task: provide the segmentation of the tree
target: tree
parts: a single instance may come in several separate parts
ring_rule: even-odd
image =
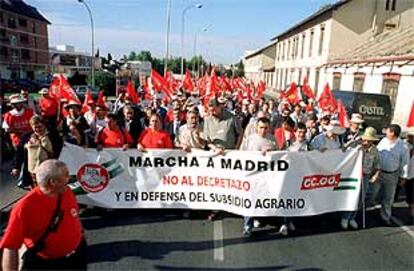
[[[245,74],[244,69],[244,65],[241,59],[240,62],[235,65],[235,76],[240,77],[244,77]]]
[[[115,95],[116,83],[116,79],[114,74],[110,72],[102,71],[97,71],[95,74],[95,78],[96,86],[101,90],[103,90],[105,95]]]
[[[131,51],[128,56],[127,60],[131,60],[131,61],[135,60],[137,56],[136,53],[137,52]]]
[[[142,50],[137,56],[136,54],[135,60],[146,61],[152,62],[153,60],[152,56],[150,51],[148,51]]]

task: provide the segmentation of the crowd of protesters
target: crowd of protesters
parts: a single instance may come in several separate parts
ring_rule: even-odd
[[[385,134],[381,139],[378,131],[372,127],[366,127],[363,115],[353,113],[346,128],[341,122],[339,113],[320,109],[315,101],[290,103],[288,99],[282,98],[278,99],[240,95],[240,91],[223,91],[206,99],[197,89],[189,91],[179,88],[167,99],[163,93],[155,91],[150,95],[139,92],[139,102],[134,102],[135,97],[121,91],[115,101],[111,102],[102,97],[96,101],[87,98],[83,104],[76,100],[58,99],[52,98],[48,89],[40,90],[41,99],[35,100],[26,92],[10,96],[7,106],[3,106],[2,141],[16,151],[11,174],[18,178],[20,187],[30,189],[37,187],[36,170],[44,160],[58,158],[64,142],[101,150],[105,148],[135,148],[139,151],[150,149],[181,149],[187,151],[194,149],[208,150],[222,155],[227,150],[242,150],[267,152],[277,150],[283,150],[299,152],[317,150],[321,152],[336,149],[360,148],[363,152],[363,200],[367,206],[381,205],[380,218],[387,225],[391,225],[391,209],[400,189],[404,187],[412,221],[414,217],[413,187],[414,179],[414,130],[408,130],[406,141],[401,138],[401,127],[393,123],[384,128]],[[356,212],[344,212],[339,224],[344,229],[357,229]],[[285,218],[280,228],[282,235],[295,230],[294,220]],[[245,217],[244,234],[249,236],[253,228],[260,223],[253,218]],[[209,218],[217,217],[216,211]]]

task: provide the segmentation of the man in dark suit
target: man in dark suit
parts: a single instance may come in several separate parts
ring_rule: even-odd
[[[123,108],[123,120],[121,124],[121,126],[125,128],[127,132],[129,132],[133,139],[133,143],[132,147],[136,147],[137,141],[140,135],[144,128],[141,123],[141,122],[136,115],[135,111],[134,110],[131,106],[127,105],[126,104]]]
[[[174,141],[177,134],[181,125],[185,124],[185,122],[181,117],[181,112],[179,108],[175,108],[173,111],[173,118],[171,122],[167,124],[167,131],[170,135],[171,139]]]

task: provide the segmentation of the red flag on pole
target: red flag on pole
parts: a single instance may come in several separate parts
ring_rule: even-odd
[[[334,112],[337,110],[337,103],[332,93],[328,84],[326,84],[323,91],[320,96],[318,101],[319,103],[320,108],[327,111]]]
[[[103,91],[101,89],[98,94],[97,102],[96,104],[102,107],[106,107],[103,95]]]
[[[298,89],[296,83],[294,82],[292,82],[287,90],[281,94],[281,99],[286,98],[290,104],[295,104],[300,102],[301,101],[301,97],[299,93],[298,94]]]
[[[63,98],[68,100],[68,102],[70,101],[74,101],[79,104],[82,104],[75,92],[71,87],[67,80],[66,79],[63,74],[54,77],[53,81],[50,87],[50,96],[54,98],[60,102],[59,100]]]
[[[82,106],[82,111],[83,113],[87,112],[89,108],[89,104],[94,104],[94,100],[93,99],[91,90],[88,89],[85,94],[85,97],[84,102]]]
[[[315,100],[315,95],[311,89],[308,83],[308,78],[306,77],[305,76],[302,89],[304,94],[309,98]]]
[[[350,124],[349,117],[348,117],[346,109],[344,105],[340,99],[339,98],[337,103],[338,109],[338,115],[340,126],[343,128],[348,128]]]
[[[160,92],[161,91],[165,93],[169,99],[171,99],[172,93],[168,83],[164,77],[163,77],[157,72],[153,69],[152,68],[151,75],[151,82],[154,89]]]
[[[134,104],[138,104],[139,102],[139,98],[137,92],[135,90],[131,80],[129,80],[127,86],[126,91],[128,96],[132,99],[132,103]]]
[[[184,89],[188,91],[193,91],[194,89],[194,87],[190,72],[187,68],[185,75],[184,80],[183,78],[183,82],[182,84]]]
[[[413,102],[410,113],[407,123],[407,127],[413,127],[414,125],[414,102]]]

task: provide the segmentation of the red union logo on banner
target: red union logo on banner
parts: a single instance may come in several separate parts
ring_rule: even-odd
[[[77,174],[77,178],[82,188],[88,192],[95,193],[101,191],[106,188],[109,182],[109,174],[107,170],[103,166],[96,164],[90,164],[92,163],[83,165],[78,171]]]
[[[305,176],[302,181],[301,190],[309,190],[322,188],[333,187],[337,187],[340,181],[340,174],[334,174],[332,175],[317,175]]]

